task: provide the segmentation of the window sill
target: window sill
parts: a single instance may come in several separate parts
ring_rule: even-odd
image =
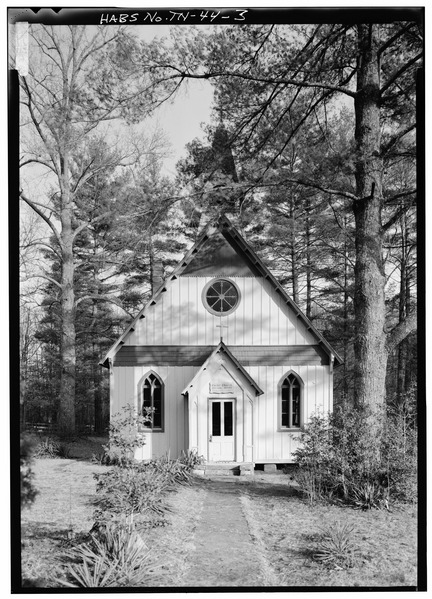
[[[301,427],[297,427],[295,428],[277,428],[278,432],[287,433],[300,433],[301,431]]]
[[[164,429],[153,429],[145,427],[141,427],[138,431],[140,433],[163,433],[164,431]]]

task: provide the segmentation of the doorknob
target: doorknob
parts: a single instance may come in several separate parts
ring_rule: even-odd
[[[212,435],[210,435],[209,438],[209,442],[213,441],[212,440]]]

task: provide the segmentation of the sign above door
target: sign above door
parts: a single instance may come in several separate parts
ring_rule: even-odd
[[[210,382],[209,385],[209,392],[212,393],[233,393],[234,391],[234,387],[233,383],[227,382],[218,383],[214,383]]]

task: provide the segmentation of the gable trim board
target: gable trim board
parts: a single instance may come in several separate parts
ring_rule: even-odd
[[[217,232],[221,233],[224,238],[237,254],[244,259],[254,275],[262,277],[269,282],[278,295],[316,340],[329,357],[331,367],[342,364],[342,359],[303,313],[294,301],[290,298],[281,285],[270,272],[262,261],[232,225],[227,217],[223,215],[214,223],[208,223],[198,240],[179,263],[167,280],[163,282],[146,305],[138,314],[125,331],[113,345],[99,364],[109,369],[114,357],[123,345],[129,334],[133,332],[139,319],[145,318],[147,311],[151,309],[165,292],[170,283],[186,272],[185,276],[191,276],[191,270],[190,265],[199,251],[203,249],[208,239]]]
[[[233,355],[222,341],[221,341],[204,363],[190,382],[180,394],[185,395],[195,385],[197,380],[201,377],[202,373],[209,368],[213,361],[214,363],[218,355],[226,357],[228,362],[239,374],[242,377],[249,383],[250,387],[254,389],[257,396],[261,395],[264,393],[254,380]]]

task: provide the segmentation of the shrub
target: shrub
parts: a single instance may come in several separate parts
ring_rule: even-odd
[[[383,506],[388,507],[389,490],[386,485],[371,481],[358,481],[360,482],[355,481],[351,481],[349,493],[347,499],[355,506],[364,510],[375,508],[379,508]]]
[[[152,408],[146,408],[146,414],[142,415],[138,414],[133,406],[129,404],[121,409],[122,411],[114,415],[111,420],[109,427],[109,446],[103,446],[106,455],[105,462],[108,464],[116,464],[120,466],[129,466],[134,460],[135,449],[145,446],[145,435],[143,431],[145,425],[152,421]]]
[[[153,472],[161,475],[167,479],[167,481],[173,485],[177,483],[180,484],[189,483],[191,468],[180,459],[174,460],[170,460],[169,455],[165,455],[146,462],[141,462],[136,466],[140,471],[149,473]]]
[[[34,457],[39,458],[47,459],[52,458],[56,458],[61,456],[61,447],[60,443],[51,437],[47,437],[46,439],[39,442],[35,449],[34,453]]]
[[[298,468],[294,476],[300,487],[312,502],[318,499],[339,499],[365,509],[379,506],[382,499],[387,496],[385,477],[383,474],[379,451],[367,425],[366,412],[354,410],[350,412],[337,410],[332,416],[314,415],[304,429],[301,436],[301,445],[294,454]]]
[[[20,475],[21,497],[21,507],[30,507],[34,501],[37,494],[38,493],[34,486],[34,474],[32,470],[33,448],[33,443],[29,437],[22,437],[20,440]]]
[[[95,506],[96,504],[95,520],[100,523],[106,522],[112,516],[142,514],[156,526],[165,524],[164,516],[171,510],[163,498],[167,493],[174,490],[176,485],[189,483],[191,478],[191,467],[180,459],[170,460],[168,455],[145,462],[134,462],[126,465],[114,466],[109,472],[93,474],[97,481]]]
[[[97,493],[96,504],[99,509],[97,519],[104,518],[103,511],[128,515],[149,512],[154,512],[161,515],[169,509],[160,501],[162,497],[172,486],[172,482],[164,473],[149,469],[114,467],[111,471],[94,475],[97,481]]]
[[[107,446],[103,446],[105,452],[92,455],[92,462],[99,465],[108,466],[118,466],[122,467],[131,466],[131,462],[126,461]]]
[[[157,573],[160,567],[153,559],[142,538],[135,530],[132,524],[127,525],[123,523],[119,525],[107,525],[98,536],[92,535],[90,542],[74,548],[68,555],[73,562],[81,562],[71,564],[67,570],[76,583],[62,582],[68,587],[130,587],[154,585],[158,577]]]
[[[386,424],[386,433],[383,454],[386,463],[389,487],[392,497],[401,501],[415,502],[417,498],[417,470],[418,448],[416,397],[416,389],[414,385],[401,404],[389,406]]]
[[[189,450],[187,451],[182,451],[181,458],[180,456],[180,461],[187,466],[188,470],[191,471],[199,465],[204,463],[204,456],[199,456],[196,450]]]
[[[318,414],[312,416],[309,423],[304,427],[300,436],[300,446],[294,453],[294,459],[298,466],[293,476],[296,481],[308,497],[311,503],[329,494],[332,486],[331,481],[331,473],[333,454],[330,417]]]
[[[313,553],[313,558],[328,568],[349,568],[354,566],[357,560],[358,555],[358,551],[353,538],[354,528],[346,523],[337,522],[321,529]]]
[[[369,410],[363,409],[349,411],[337,409],[332,418],[332,442],[334,450],[333,475],[337,496],[359,508],[368,509],[379,507],[388,495],[387,482],[383,465],[381,449],[376,440],[368,422]],[[375,415],[375,419],[379,416]]]
[[[293,454],[298,467],[294,474],[294,478],[311,502],[321,499],[338,499],[363,509],[370,509],[374,507],[388,507],[390,498],[406,501],[414,501],[416,497],[416,488],[417,434],[414,414],[405,406],[388,409],[383,436],[379,445],[368,423],[368,410],[336,410],[332,416],[314,415],[303,430],[300,439],[301,445]]]

